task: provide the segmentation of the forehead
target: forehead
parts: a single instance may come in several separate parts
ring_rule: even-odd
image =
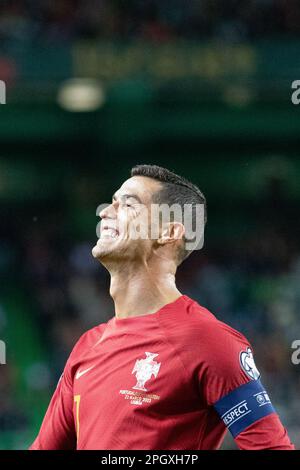
[[[135,195],[139,197],[142,202],[146,204],[151,202],[153,194],[159,190],[160,190],[162,186],[160,182],[148,177],[140,176],[133,176],[124,182],[118,190],[116,191],[115,196],[120,197],[125,194]]]

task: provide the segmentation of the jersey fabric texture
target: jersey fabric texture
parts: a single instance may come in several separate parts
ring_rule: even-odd
[[[227,429],[231,430],[239,449],[290,449],[294,448],[260,381],[253,359],[251,346],[244,336],[219,320],[214,315],[187,296],[183,295],[175,301],[166,305],[155,313],[121,319],[114,317],[107,322],[87,331],[79,340],[71,353],[43,421],[39,434],[30,449],[35,450],[62,449],[139,450],[186,450],[219,449]],[[263,398],[267,402],[262,405]]]

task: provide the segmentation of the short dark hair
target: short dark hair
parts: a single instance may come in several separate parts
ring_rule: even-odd
[[[131,176],[143,176],[151,178],[162,183],[162,187],[153,197],[153,201],[158,204],[167,204],[171,206],[174,204],[179,204],[183,209],[185,204],[189,204],[195,207],[199,204],[204,204],[204,224],[206,224],[207,218],[207,205],[205,196],[197,186],[186,179],[165,168],[156,165],[142,164],[134,166],[131,170]],[[183,248],[178,255],[178,265],[193,251]],[[192,220],[193,228],[195,225],[196,211],[192,211]]]

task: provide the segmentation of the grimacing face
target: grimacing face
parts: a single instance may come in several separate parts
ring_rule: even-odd
[[[155,241],[148,237],[133,237],[136,227],[141,225],[141,219],[144,226],[142,229],[149,233],[150,223],[150,217],[140,217],[144,213],[151,214],[150,210],[153,194],[161,189],[161,183],[150,178],[142,176],[134,176],[125,181],[114,195],[110,205],[100,212],[101,223],[100,236],[92,251],[93,256],[100,261],[105,263],[106,260],[131,259],[139,258],[150,255]]]

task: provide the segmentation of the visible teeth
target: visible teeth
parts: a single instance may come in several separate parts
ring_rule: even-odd
[[[105,229],[103,230],[101,235],[105,237],[113,238],[117,238],[118,235],[116,230],[115,230],[111,228],[107,229]]]

